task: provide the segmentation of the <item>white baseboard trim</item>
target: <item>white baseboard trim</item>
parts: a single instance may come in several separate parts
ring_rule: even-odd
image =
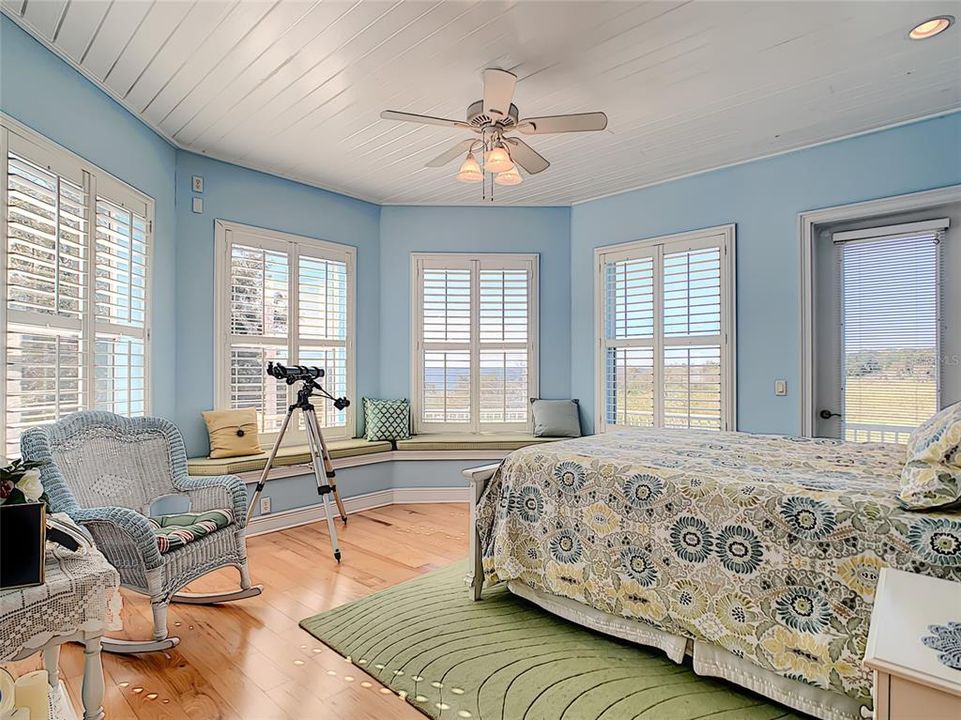
[[[350,514],[394,504],[451,503],[468,503],[470,499],[470,487],[452,487],[422,488],[396,488],[377,491],[343,499],[346,512]],[[251,537],[325,520],[324,508],[320,502],[309,506],[254,517],[247,526],[246,536]]]

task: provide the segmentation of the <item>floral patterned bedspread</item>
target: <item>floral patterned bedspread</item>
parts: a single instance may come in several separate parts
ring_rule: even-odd
[[[778,674],[865,700],[870,697],[870,680],[861,667],[878,571],[885,566],[961,581],[961,512],[912,512],[900,508],[897,498],[904,446],[846,443],[834,440],[706,432],[637,429],[530,447],[512,453],[502,464],[480,500],[478,520],[486,581],[519,580],[538,590],[573,599],[608,613],[645,621],[665,631],[713,643]]]

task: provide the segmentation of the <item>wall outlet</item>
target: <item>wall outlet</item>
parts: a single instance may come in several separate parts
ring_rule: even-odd
[[[262,497],[260,500],[260,514],[267,514],[271,512],[271,501],[270,497]]]
[[[192,176],[192,190],[195,192],[202,193],[204,190],[204,180],[202,176]]]
[[[775,382],[775,396],[787,396],[787,384],[786,380],[782,379],[776,379]]]

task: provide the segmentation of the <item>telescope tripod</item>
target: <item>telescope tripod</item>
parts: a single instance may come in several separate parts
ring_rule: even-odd
[[[260,479],[257,484],[247,511],[248,523],[265,485],[276,456],[295,410],[300,409],[303,413],[308,447],[311,458],[311,465],[316,481],[318,494],[321,498],[324,509],[334,556],[339,565],[341,561],[341,554],[330,496],[331,494],[341,518],[346,525],[348,517],[336,487],[335,474],[327,446],[322,434],[311,399],[311,394],[314,389],[318,389],[326,395],[325,391],[311,379],[306,379],[297,396],[297,401],[289,406],[281,427]]]

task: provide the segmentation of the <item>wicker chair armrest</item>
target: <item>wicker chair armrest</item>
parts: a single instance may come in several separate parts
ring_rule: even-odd
[[[241,528],[246,525],[246,517],[248,498],[246,486],[242,480],[236,475],[223,475],[219,476],[187,477],[174,478],[174,482],[178,491],[187,493],[191,501],[191,511],[196,512],[217,509],[229,509],[233,512],[235,523]]]
[[[95,508],[76,508],[69,511],[70,517],[88,529],[93,537],[98,548],[115,567],[126,567],[132,564],[142,564],[148,570],[161,567],[164,562],[158,547],[155,535],[147,519],[142,515],[128,508],[114,507],[99,507]]]

